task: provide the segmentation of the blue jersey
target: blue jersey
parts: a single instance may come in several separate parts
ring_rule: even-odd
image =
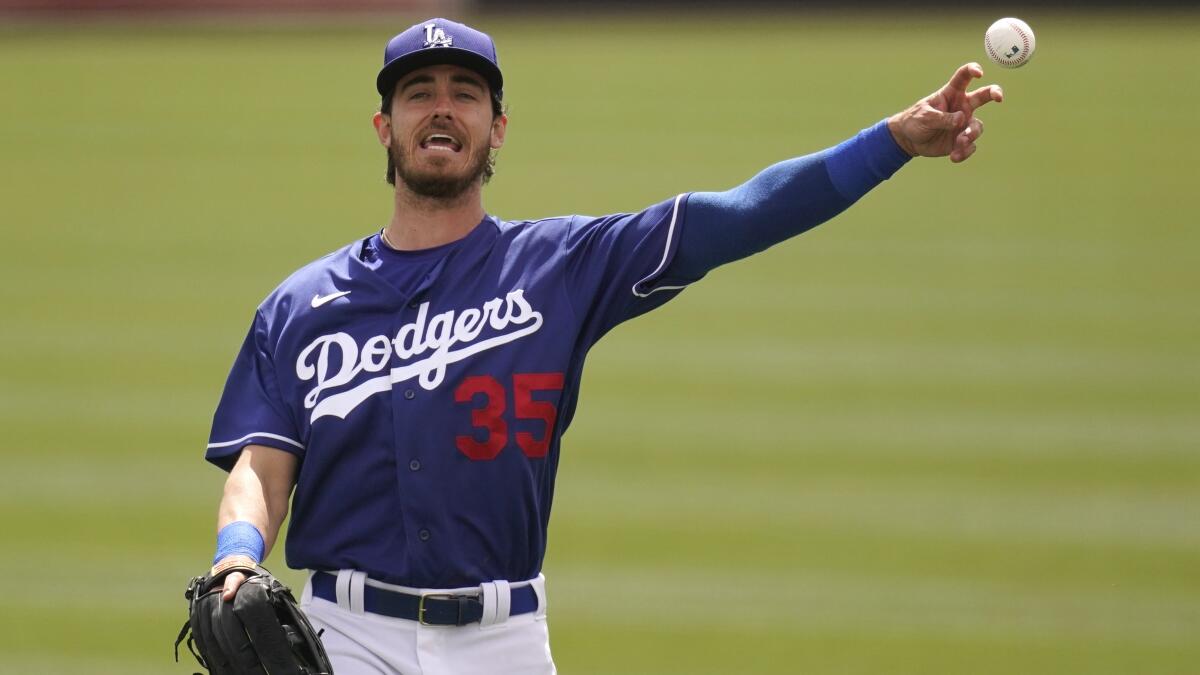
[[[228,469],[246,444],[267,445],[296,454],[301,459],[286,549],[290,567],[330,570],[357,569],[385,582],[428,588],[467,587],[495,579],[522,580],[537,575],[543,559],[561,437],[573,415],[584,357],[592,345],[616,324],[661,305],[712,268],[753,253],[802,232],[840,212],[909,161],[882,121],[832,149],[772,165],[744,184],[726,192],[685,194],[634,214],[508,222],[488,217],[457,243],[404,255],[382,251],[376,235],[346,247],[296,272],[262,303],[235,363],[215,416],[206,458]]]
[[[289,567],[326,570],[357,569],[385,582],[432,588],[471,586],[493,579],[522,580],[537,576],[543,559],[561,437],[572,419],[585,354],[611,328],[672,298],[685,283],[663,277],[676,248],[687,196],[682,195],[635,214],[511,222],[488,217],[460,241],[415,258],[410,269],[386,267],[404,262],[380,260],[369,239],[351,244],[297,271],[261,304],[231,372],[214,419],[206,457],[227,470],[246,444],[267,445],[301,458],[285,550]]]

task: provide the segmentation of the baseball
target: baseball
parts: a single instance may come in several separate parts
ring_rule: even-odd
[[[992,61],[1005,68],[1017,68],[1027,63],[1034,53],[1036,46],[1035,36],[1028,24],[1017,18],[1009,18],[998,19],[985,32],[985,50]]]

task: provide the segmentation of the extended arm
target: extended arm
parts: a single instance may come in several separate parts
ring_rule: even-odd
[[[965,86],[984,73],[977,63],[962,65],[946,85],[933,94],[833,148],[773,165],[745,183],[727,192],[696,192],[689,198],[678,250],[664,276],[672,279],[695,280],[719,265],[748,256],[805,231],[837,215],[905,164],[913,156],[949,156],[952,162],[962,162],[975,152],[975,144],[982,132],[982,123],[972,112],[989,101],[1002,101],[1002,91],[993,84],[968,93]]]
[[[287,514],[291,492],[294,485],[298,460],[296,456],[288,452],[265,446],[250,445],[243,449],[226,482],[218,516],[218,530],[239,521],[253,525],[261,535],[264,547],[261,558],[252,562],[257,563],[269,553]],[[236,570],[226,577],[224,596],[226,600],[231,600],[246,576]],[[214,561],[218,565],[241,554],[236,554]]]
[[[715,267],[750,255],[814,227],[840,213],[873,187],[889,177],[911,158],[893,140],[884,121],[835,147],[773,165],[738,187],[724,192],[699,192],[690,196],[677,254],[668,271],[667,277],[688,280],[698,278]]]

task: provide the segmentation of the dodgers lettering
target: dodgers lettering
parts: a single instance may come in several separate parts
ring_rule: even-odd
[[[423,389],[432,390],[442,383],[448,365],[488,349],[494,348],[533,333],[542,326],[542,317],[525,299],[523,289],[515,289],[502,298],[497,297],[485,302],[480,309],[450,310],[437,314],[427,322],[430,303],[426,301],[419,306],[416,320],[403,326],[392,340],[381,334],[368,338],[361,352],[357,341],[344,331],[319,337],[301,352],[296,362],[296,375],[302,382],[316,378],[316,385],[304,397],[305,408],[315,408],[310,421],[326,415],[344,418],[370,395],[415,377]],[[389,375],[366,381],[349,390],[327,397],[318,408],[318,399],[323,391],[350,383],[361,372],[379,372],[385,368],[394,352],[396,356],[406,361],[434,350],[427,358],[393,368]],[[501,333],[476,342],[486,327]],[[330,373],[330,362],[341,363],[336,372]],[[510,324],[524,328],[504,333]],[[467,345],[457,350],[450,350],[456,345]]]

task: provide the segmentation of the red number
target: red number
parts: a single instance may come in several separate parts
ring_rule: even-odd
[[[471,409],[471,422],[473,427],[487,429],[488,435],[486,442],[480,442],[469,435],[456,435],[456,445],[461,452],[472,460],[490,460],[495,458],[507,443],[507,426],[502,416],[506,406],[506,393],[503,386],[491,376],[473,376],[465,379],[455,391],[455,400],[460,403],[470,403],[477,394],[482,394],[487,398],[482,408]]]
[[[528,458],[539,458],[547,455],[555,424],[557,413],[554,403],[547,401],[537,401],[532,398],[532,391],[560,391],[563,387],[563,373],[528,373],[513,375],[514,407],[517,419],[527,419],[542,420],[545,424],[545,432],[541,439],[536,439],[532,433],[518,431],[515,435],[517,443]]]
[[[485,396],[483,406],[471,409],[471,423],[473,427],[487,430],[487,441],[481,442],[471,435],[456,435],[456,445],[461,452],[472,460],[493,460],[508,443],[508,431],[503,415],[506,409],[506,390],[496,379],[490,376],[473,376],[464,379],[455,392],[455,400],[459,403],[471,403],[479,393]],[[561,391],[564,385],[564,373],[522,373],[513,375],[513,382],[515,417],[519,420],[541,420],[545,425],[545,431],[539,439],[531,432],[516,432],[516,441],[524,454],[531,459],[547,456],[554,431],[557,415],[556,403],[533,399],[533,391]]]

